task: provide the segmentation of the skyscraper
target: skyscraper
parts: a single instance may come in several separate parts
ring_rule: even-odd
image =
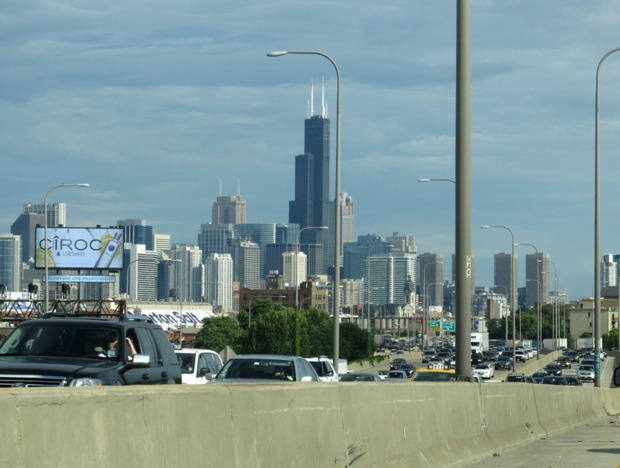
[[[238,194],[225,196],[221,195],[213,202],[212,211],[212,224],[246,224],[246,201]]]
[[[213,253],[206,259],[205,264],[207,288],[207,297],[214,307],[218,307],[224,312],[229,312],[233,310],[233,261],[230,254],[219,254]]]
[[[44,215],[36,213],[29,212],[27,213],[22,213],[11,226],[10,230],[11,234],[18,235],[21,237],[21,261],[27,262],[31,259],[35,259],[36,252],[35,241],[35,230],[37,225],[44,226]]]
[[[146,224],[146,221],[142,219],[126,219],[124,220],[118,220],[117,225],[123,228],[124,234],[123,238],[125,243],[134,244],[141,244],[146,246],[146,250],[154,250],[153,233],[153,227]]]
[[[550,302],[549,289],[550,255],[543,252],[538,253],[530,254],[526,254],[526,292],[525,303],[527,307],[532,307],[538,304],[539,300],[539,293],[538,289],[540,286],[540,298],[541,306]]]
[[[313,90],[312,86],[310,103],[309,116],[305,121],[304,144],[304,153],[295,157],[295,199],[289,202],[289,222],[299,224],[300,228],[326,226],[330,226],[329,177],[330,125],[324,100],[324,89],[322,95],[321,113],[314,116]],[[333,230],[323,230],[309,229],[302,233],[301,242],[305,244],[319,244],[323,245],[325,272],[333,262],[333,257],[329,257],[330,252],[334,251],[332,246],[334,239]]]
[[[502,287],[495,292],[502,293],[506,293],[510,307],[513,304],[517,304],[518,294],[517,280],[518,266],[518,255],[515,254],[513,264],[512,275],[511,272],[511,254],[502,253],[494,254],[494,284]],[[516,312],[511,310],[511,314]]]
[[[241,288],[256,289],[261,289],[261,267],[260,263],[261,255],[261,250],[258,244],[249,240],[238,238],[235,242],[232,255],[234,271],[234,281],[238,282]]]
[[[420,290],[419,293],[425,300],[426,307],[433,306],[443,306],[443,283],[444,279],[443,266],[443,255],[436,253],[422,253],[418,259],[418,269]]]
[[[66,203],[48,203],[47,207],[48,227],[53,227],[66,226]],[[45,204],[41,203],[42,204],[25,204],[23,207],[23,213],[35,213],[44,215],[45,211]]]
[[[0,234],[0,284],[2,284],[7,292],[21,292],[21,270],[20,266],[21,248],[21,239],[19,235],[7,234]]]
[[[342,193],[340,198],[341,208],[341,247],[340,251],[341,253],[344,242],[352,242],[355,240],[354,227],[354,205],[353,198],[347,193]]]

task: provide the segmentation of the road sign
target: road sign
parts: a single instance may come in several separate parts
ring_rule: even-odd
[[[443,330],[445,331],[449,331],[454,332],[455,330],[455,322],[444,322],[443,325]]]
[[[441,326],[439,321],[429,321],[428,324],[428,328],[432,330],[440,330],[440,328]]]

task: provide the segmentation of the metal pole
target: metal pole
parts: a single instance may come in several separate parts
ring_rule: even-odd
[[[267,53],[267,57],[277,57],[289,54],[312,55],[318,55],[323,57],[329,61],[333,66],[335,70],[337,81],[337,96],[336,143],[335,185],[335,203],[334,262],[334,284],[333,288],[334,294],[334,302],[333,321],[334,325],[333,336],[333,362],[337,369],[339,361],[339,336],[340,306],[340,257],[341,225],[340,214],[341,210],[340,201],[340,189],[341,137],[341,97],[340,86],[341,80],[339,68],[334,60],[325,53],[317,51],[276,51]]]
[[[472,268],[471,247],[471,75],[470,0],[458,0],[457,7],[456,108],[456,148],[455,233],[456,279],[456,347],[457,351],[456,362],[456,370],[457,378],[469,380],[472,376],[471,361],[471,272]]]
[[[600,169],[599,146],[599,78],[601,66],[608,56],[616,52],[620,51],[620,48],[614,48],[606,53],[600,60],[597,67],[596,72],[595,109],[595,213],[595,224],[594,228],[595,232],[594,253],[594,281],[595,297],[594,324],[595,354],[595,376],[594,385],[600,388],[600,339],[601,335],[600,318],[601,287],[600,272]]]
[[[537,318],[537,359],[539,359],[540,351],[540,329],[541,311],[540,307],[541,298],[540,275],[539,266],[542,259],[539,259],[539,252],[536,246],[530,243],[517,243],[514,245],[528,246],[532,247],[536,253],[536,277],[537,281],[536,285],[537,291],[537,311],[538,309]],[[520,339],[521,337],[521,322],[520,324]]]
[[[516,276],[514,270],[515,244],[514,239],[514,235],[511,229],[506,226],[500,225],[485,225],[480,228],[499,228],[507,230],[511,236],[511,256],[510,267],[511,271],[509,276],[510,280],[511,312],[512,316],[513,334],[513,373],[516,369],[516,344],[515,346],[516,338],[516,317],[515,319],[516,311],[515,296]]]

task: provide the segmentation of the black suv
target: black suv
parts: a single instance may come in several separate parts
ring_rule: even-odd
[[[53,386],[70,387],[112,385],[171,384],[181,383],[181,369],[172,345],[161,327],[145,317],[128,315],[112,318],[98,318],[69,315],[50,314],[44,318],[25,321],[18,326],[6,339],[0,347],[0,387],[44,387]],[[111,341],[115,342],[114,350],[110,351],[107,347]],[[134,345],[136,355],[130,351],[129,341]]]

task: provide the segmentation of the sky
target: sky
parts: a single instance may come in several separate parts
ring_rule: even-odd
[[[218,195],[240,194],[247,200],[247,222],[288,223],[288,201],[294,198],[294,157],[303,152],[303,132],[312,81],[315,85],[315,110],[323,79],[332,133],[331,199],[334,195],[336,76],[330,61],[316,55],[265,56],[273,50],[320,51],[335,59],[341,74],[341,190],[354,198],[356,235],[415,235],[418,252],[443,252],[447,279],[454,246],[454,186],[449,183],[417,183],[418,178],[455,178],[456,1],[429,0],[352,1],[210,0],[97,2],[90,0],[3,0],[0,6],[0,233],[8,231],[26,203],[42,203],[47,190],[60,183],[89,183],[92,187],[58,189],[49,194],[48,202],[67,202],[69,226],[115,225],[119,219],[141,218],[177,243],[196,243],[200,225],[211,221],[211,204]],[[620,0],[471,0],[472,251],[476,258],[476,285],[493,286],[493,254],[511,251],[511,234],[505,229],[479,229],[484,224],[510,227],[517,243],[529,243],[549,254],[556,265],[560,288],[573,300],[594,295],[594,142],[596,66],[606,52],[620,46]],[[620,196],[620,52],[607,58],[600,72],[601,253],[619,253],[620,214],[616,202]],[[519,246],[519,286],[524,286],[525,256],[534,249]]]

